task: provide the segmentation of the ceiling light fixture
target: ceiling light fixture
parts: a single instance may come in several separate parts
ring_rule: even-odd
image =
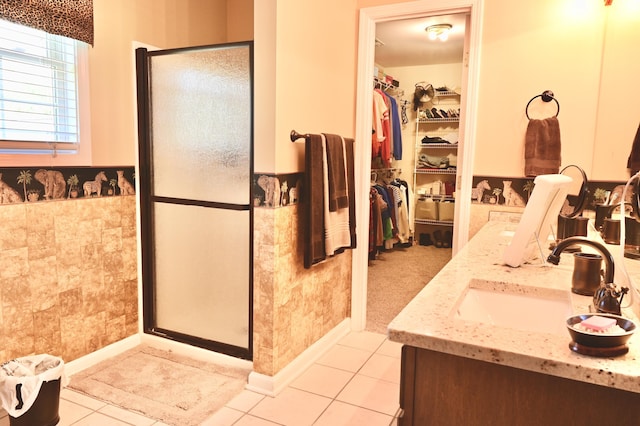
[[[604,2],[605,6],[609,6],[611,5],[613,0],[604,0]]]
[[[429,26],[425,30],[430,40],[434,40],[438,39],[443,42],[447,40],[449,35],[450,30],[452,29],[452,25],[448,24],[438,24]]]

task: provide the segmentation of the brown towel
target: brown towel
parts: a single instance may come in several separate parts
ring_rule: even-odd
[[[328,134],[324,134],[326,141],[327,160],[328,170],[329,211],[334,212],[338,210],[349,206],[346,177],[344,152],[342,138],[338,135]]]
[[[304,267],[309,268],[314,264],[319,262],[325,259],[324,230],[324,209],[323,158],[324,154],[322,144],[322,139],[320,135],[310,135],[305,140],[305,167],[306,215],[307,219],[306,227],[304,258]]]
[[[525,176],[536,176],[544,174],[555,174],[559,172],[561,161],[561,145],[559,123],[556,117],[541,119],[533,119],[529,120],[525,138]]]
[[[324,228],[325,236],[325,255],[332,256],[343,252],[345,248],[350,248],[351,244],[351,237],[349,219],[349,208],[345,207],[332,212],[328,209],[330,204],[328,186],[329,188],[328,157],[325,157],[324,170],[324,183],[325,187],[324,198],[324,220],[325,224]],[[341,169],[345,176],[343,179],[346,181],[346,164],[344,162],[346,158],[346,148],[342,142],[341,137],[340,149],[343,149],[343,162]],[[323,134],[325,154],[326,156],[326,136]]]
[[[630,171],[630,176],[635,175],[640,169],[640,126],[639,126],[634,139],[632,146],[631,152],[628,158],[627,167]]]
[[[356,248],[356,231],[355,188],[354,155],[354,140],[350,138],[344,138],[346,152],[347,178],[348,201],[349,207],[349,218],[351,238],[351,248]]]

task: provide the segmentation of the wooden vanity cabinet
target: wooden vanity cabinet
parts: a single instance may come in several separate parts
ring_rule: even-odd
[[[405,345],[402,349],[400,403],[402,413],[398,419],[398,426],[410,426],[441,425],[445,426],[468,425],[514,426],[523,425],[593,425],[600,424],[623,425],[640,425],[640,394],[501,365],[498,352],[494,363],[437,352]]]

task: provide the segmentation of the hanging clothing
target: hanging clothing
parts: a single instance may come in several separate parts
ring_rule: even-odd
[[[375,256],[378,247],[383,245],[384,241],[383,236],[383,224],[382,213],[387,207],[385,201],[376,188],[373,185],[370,190],[370,213],[369,236],[369,251],[370,257]]]
[[[388,127],[389,111],[383,93],[379,90],[373,90],[373,116],[372,153],[372,158],[380,157],[383,143],[385,140],[388,133],[385,129]]]
[[[372,146],[372,159],[380,158],[381,162],[384,167],[391,167],[391,159],[401,160],[403,155],[402,138],[402,123],[396,99],[379,89],[374,89],[373,94],[373,123]]]
[[[412,242],[413,232],[410,219],[410,188],[407,182],[396,178],[386,183],[372,182],[370,193],[369,238],[369,256],[372,260],[380,249],[391,250],[397,243],[406,244]]]
[[[390,103],[390,120],[392,132],[392,155],[395,160],[402,160],[402,132],[401,121],[398,110],[397,102],[395,98],[385,93]]]
[[[410,241],[412,234],[412,232],[409,220],[408,199],[407,186],[403,185],[400,181],[396,179],[390,185],[395,189],[397,204],[397,211],[396,215],[397,219],[397,229],[398,227],[397,237],[400,243],[406,243]]]

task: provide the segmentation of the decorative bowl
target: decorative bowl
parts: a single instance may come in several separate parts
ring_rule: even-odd
[[[634,322],[624,317],[612,314],[596,313],[590,313],[588,314],[575,315],[568,318],[566,322],[569,333],[573,341],[579,345],[594,348],[612,348],[625,346],[627,342],[637,327]],[[615,318],[618,326],[625,331],[617,334],[609,334],[579,330],[575,326],[585,320],[593,316],[597,316]]]

